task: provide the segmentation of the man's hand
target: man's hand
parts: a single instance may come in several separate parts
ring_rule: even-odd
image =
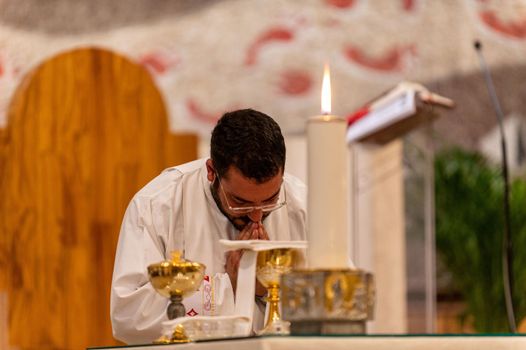
[[[225,269],[229,276],[234,293],[235,295],[237,284],[237,278],[240,259],[241,259],[243,252],[242,250],[228,252],[226,258]],[[254,239],[269,240],[268,235],[261,222],[257,223],[251,223],[246,226],[239,234],[237,238],[239,240],[250,240]],[[265,293],[265,289],[258,281],[256,284],[256,295],[261,296]]]
[[[251,239],[268,240],[269,240],[269,237],[262,223],[260,222],[258,223],[252,223],[253,229],[253,234]]]

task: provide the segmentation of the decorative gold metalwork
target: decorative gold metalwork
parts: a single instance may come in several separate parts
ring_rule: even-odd
[[[294,249],[288,248],[278,248],[258,252],[256,274],[258,280],[267,290],[268,295],[266,299],[269,305],[269,313],[263,329],[258,333],[261,335],[276,334],[285,335],[290,333],[289,327],[290,323],[281,319],[279,308],[280,298],[280,278],[283,274],[291,271],[295,262],[296,253]]]
[[[282,292],[282,303],[283,319],[291,322],[291,333],[296,334],[308,333],[312,334],[357,333],[365,333],[365,322],[372,319],[375,299],[375,292],[373,276],[369,273],[360,270],[342,269],[330,269],[326,270],[295,270],[283,275],[281,284]]]
[[[180,324],[177,324],[173,332],[171,337],[168,337],[164,335],[159,338],[152,343],[157,344],[167,344],[182,343],[186,343],[190,342],[190,340],[187,336],[184,329],[184,326]]]
[[[182,302],[183,298],[193,294],[200,286],[204,277],[205,265],[195,262],[188,261],[183,259],[180,251],[176,251],[172,252],[172,259],[147,266],[150,282],[156,291],[163,296],[170,299],[171,302],[167,309],[167,315],[169,320],[185,316],[186,312]],[[180,343],[189,341],[184,332],[183,325],[177,325],[170,340],[165,335],[154,342],[157,343]]]

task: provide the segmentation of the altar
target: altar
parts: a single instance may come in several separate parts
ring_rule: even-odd
[[[348,336],[344,335],[318,336],[276,336],[256,337],[203,341],[181,344],[155,345],[150,344],[113,347],[91,347],[87,350],[133,349],[138,350],[229,350],[235,349],[240,350],[316,350],[320,349],[331,350],[347,349],[358,350],[450,350],[454,349],[471,350],[513,350],[526,349],[526,335],[508,334],[490,335],[356,335]]]

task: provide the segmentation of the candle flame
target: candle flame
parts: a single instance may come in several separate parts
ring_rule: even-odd
[[[321,108],[322,114],[330,114],[331,112],[331,90],[330,73],[330,69],[327,63],[324,66],[324,70],[322,83],[321,100]]]

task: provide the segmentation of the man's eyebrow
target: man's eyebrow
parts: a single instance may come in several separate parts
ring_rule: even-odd
[[[280,188],[272,195],[266,199],[265,199],[261,202],[266,202],[271,200],[275,198],[275,197],[279,195],[281,189],[281,185]],[[240,202],[249,203],[253,203],[253,202],[237,196],[236,195],[232,195],[232,196],[236,201]]]

